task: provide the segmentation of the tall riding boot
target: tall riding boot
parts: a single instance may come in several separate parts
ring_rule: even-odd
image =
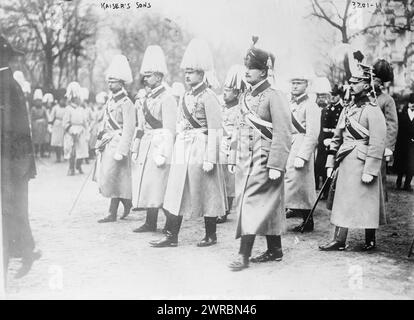
[[[55,147],[56,158],[56,162],[59,163],[61,162],[61,151],[60,147]]]
[[[375,237],[376,229],[365,229],[365,243],[362,248],[362,251],[368,251],[372,250],[376,248],[376,241]]]
[[[75,174],[75,157],[71,156],[69,160],[69,167],[68,174],[66,175],[70,176],[74,176]]]
[[[266,235],[267,247],[267,251],[264,252],[256,257],[252,258],[250,262],[257,263],[261,263],[271,261],[281,261],[283,256],[283,254],[281,244],[281,236],[271,235]]]
[[[230,263],[229,268],[233,271],[240,271],[244,269],[249,267],[249,258],[251,255],[252,250],[255,239],[255,235],[242,235],[241,238],[239,254],[240,254],[240,258],[234,262]]]
[[[346,228],[335,226],[334,240],[324,245],[319,246],[319,249],[323,251],[342,251],[346,249],[346,240],[348,232],[348,228]]]
[[[162,230],[162,233],[165,234],[166,234],[169,229],[170,231],[171,225],[171,219],[168,218],[169,213],[167,212],[169,211],[164,210],[163,209],[164,213],[166,219],[164,227]]]
[[[205,223],[205,237],[196,245],[199,247],[205,247],[213,245],[217,243],[216,228],[216,223],[217,217],[204,217]]]
[[[130,199],[121,198],[120,200],[122,203],[124,208],[124,212],[120,219],[124,220],[129,214],[131,210],[132,206],[132,200]]]
[[[170,213],[168,213],[168,219],[170,219],[170,230],[167,230],[166,236],[162,238],[162,239],[150,242],[150,244],[154,247],[174,247],[178,246],[178,236],[182,221],[183,217],[181,216],[176,216]]]
[[[102,219],[98,220],[98,223],[104,223],[111,222],[115,222],[117,218],[117,212],[120,201],[121,201],[120,198],[112,198],[110,203],[109,214],[108,216]]]
[[[46,152],[45,148],[46,150],[46,144],[44,143],[42,144],[40,144],[40,156],[41,158],[45,158],[46,157],[45,152]]]
[[[307,223],[305,223],[311,210],[303,209],[301,209],[301,210],[303,221],[300,225],[297,226],[292,229],[293,232],[302,232],[302,228],[304,232],[310,232],[314,230],[314,225],[313,216],[310,216]]]
[[[83,174],[83,173],[82,166],[81,168],[82,162],[84,160],[80,159],[77,159],[76,162],[76,169],[78,170],[79,174]]]
[[[138,228],[134,230],[133,231],[137,233],[150,232],[156,232],[158,213],[158,208],[150,208],[152,209],[148,209],[146,215],[146,220],[144,224]]]
[[[405,178],[404,185],[403,189],[407,191],[411,191],[413,190],[411,186],[412,177],[414,176],[407,174]]]

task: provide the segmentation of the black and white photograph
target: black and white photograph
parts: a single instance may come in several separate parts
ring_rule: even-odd
[[[414,0],[87,0],[0,0],[0,192],[0,300],[147,300],[160,301],[151,311],[152,317],[161,316],[193,318],[202,314],[252,316],[258,311],[255,300],[414,300]],[[183,307],[188,300],[204,301],[203,308]],[[177,308],[171,301],[182,301]]]

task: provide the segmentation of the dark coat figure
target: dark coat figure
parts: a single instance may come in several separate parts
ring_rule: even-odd
[[[30,127],[29,116],[23,92],[18,83],[13,79],[12,72],[8,66],[9,58],[15,53],[4,38],[0,36],[0,89],[1,121],[1,197],[3,232],[4,259],[6,268],[10,258],[22,258],[22,268],[17,272],[16,277],[24,276],[29,271],[34,260],[40,256],[33,252],[35,245],[30,226],[28,214],[28,181],[36,176],[36,171]]]
[[[397,188],[401,188],[402,180],[403,175],[406,175],[405,183],[403,188],[406,190],[411,190],[410,184],[412,177],[414,174],[414,106],[412,112],[409,107],[405,107],[399,115],[399,120],[397,141],[395,150],[394,169],[398,175],[397,182]],[[414,101],[414,93],[412,98]],[[412,113],[411,118],[409,113]]]
[[[329,148],[329,142],[331,141],[325,139],[332,139],[334,135],[334,131],[338,122],[340,114],[341,114],[343,107],[342,101],[339,101],[335,104],[330,104],[323,108],[321,112],[321,128],[319,137],[318,142],[317,154],[315,162],[315,173],[316,187],[319,188],[319,178],[321,177],[324,182],[327,178],[326,174],[326,170],[325,166],[327,158],[327,151]]]

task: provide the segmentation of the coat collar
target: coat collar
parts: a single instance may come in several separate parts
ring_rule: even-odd
[[[239,102],[237,98],[227,103],[225,103],[225,107],[229,109],[230,108],[234,107],[234,106],[238,105]]]
[[[292,95],[291,100],[291,102],[298,104],[299,104],[308,99],[308,97],[307,93],[305,93],[301,95],[296,97]]]
[[[254,86],[250,88],[251,92],[251,94],[254,98],[255,97],[262,92],[271,86],[268,80],[266,79],[264,80],[263,80]]]
[[[207,84],[205,82],[201,82],[201,83],[191,89],[190,93],[191,95],[196,96],[206,89],[207,88]]]
[[[122,99],[126,97],[127,97],[127,93],[123,87],[120,91],[112,95],[112,99],[116,102],[118,102]]]
[[[157,87],[152,90],[151,91],[148,95],[148,98],[150,98],[154,99],[160,95],[164,92],[166,91],[166,89],[164,85],[161,85]]]

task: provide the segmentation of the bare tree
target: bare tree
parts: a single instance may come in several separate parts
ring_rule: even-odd
[[[6,0],[0,4],[0,8],[7,16],[0,22],[0,30],[9,35],[14,35],[12,41],[19,47],[28,53],[25,59],[25,63],[32,81],[42,83],[44,90],[50,90],[62,85],[65,69],[69,70],[66,74],[72,76],[70,70],[73,70],[75,80],[78,68],[76,64],[84,49],[84,43],[93,37],[96,32],[96,19],[92,13],[90,5],[84,6],[81,0],[76,0],[68,2],[58,2],[54,0]],[[69,64],[71,54],[75,56],[75,67]]]

